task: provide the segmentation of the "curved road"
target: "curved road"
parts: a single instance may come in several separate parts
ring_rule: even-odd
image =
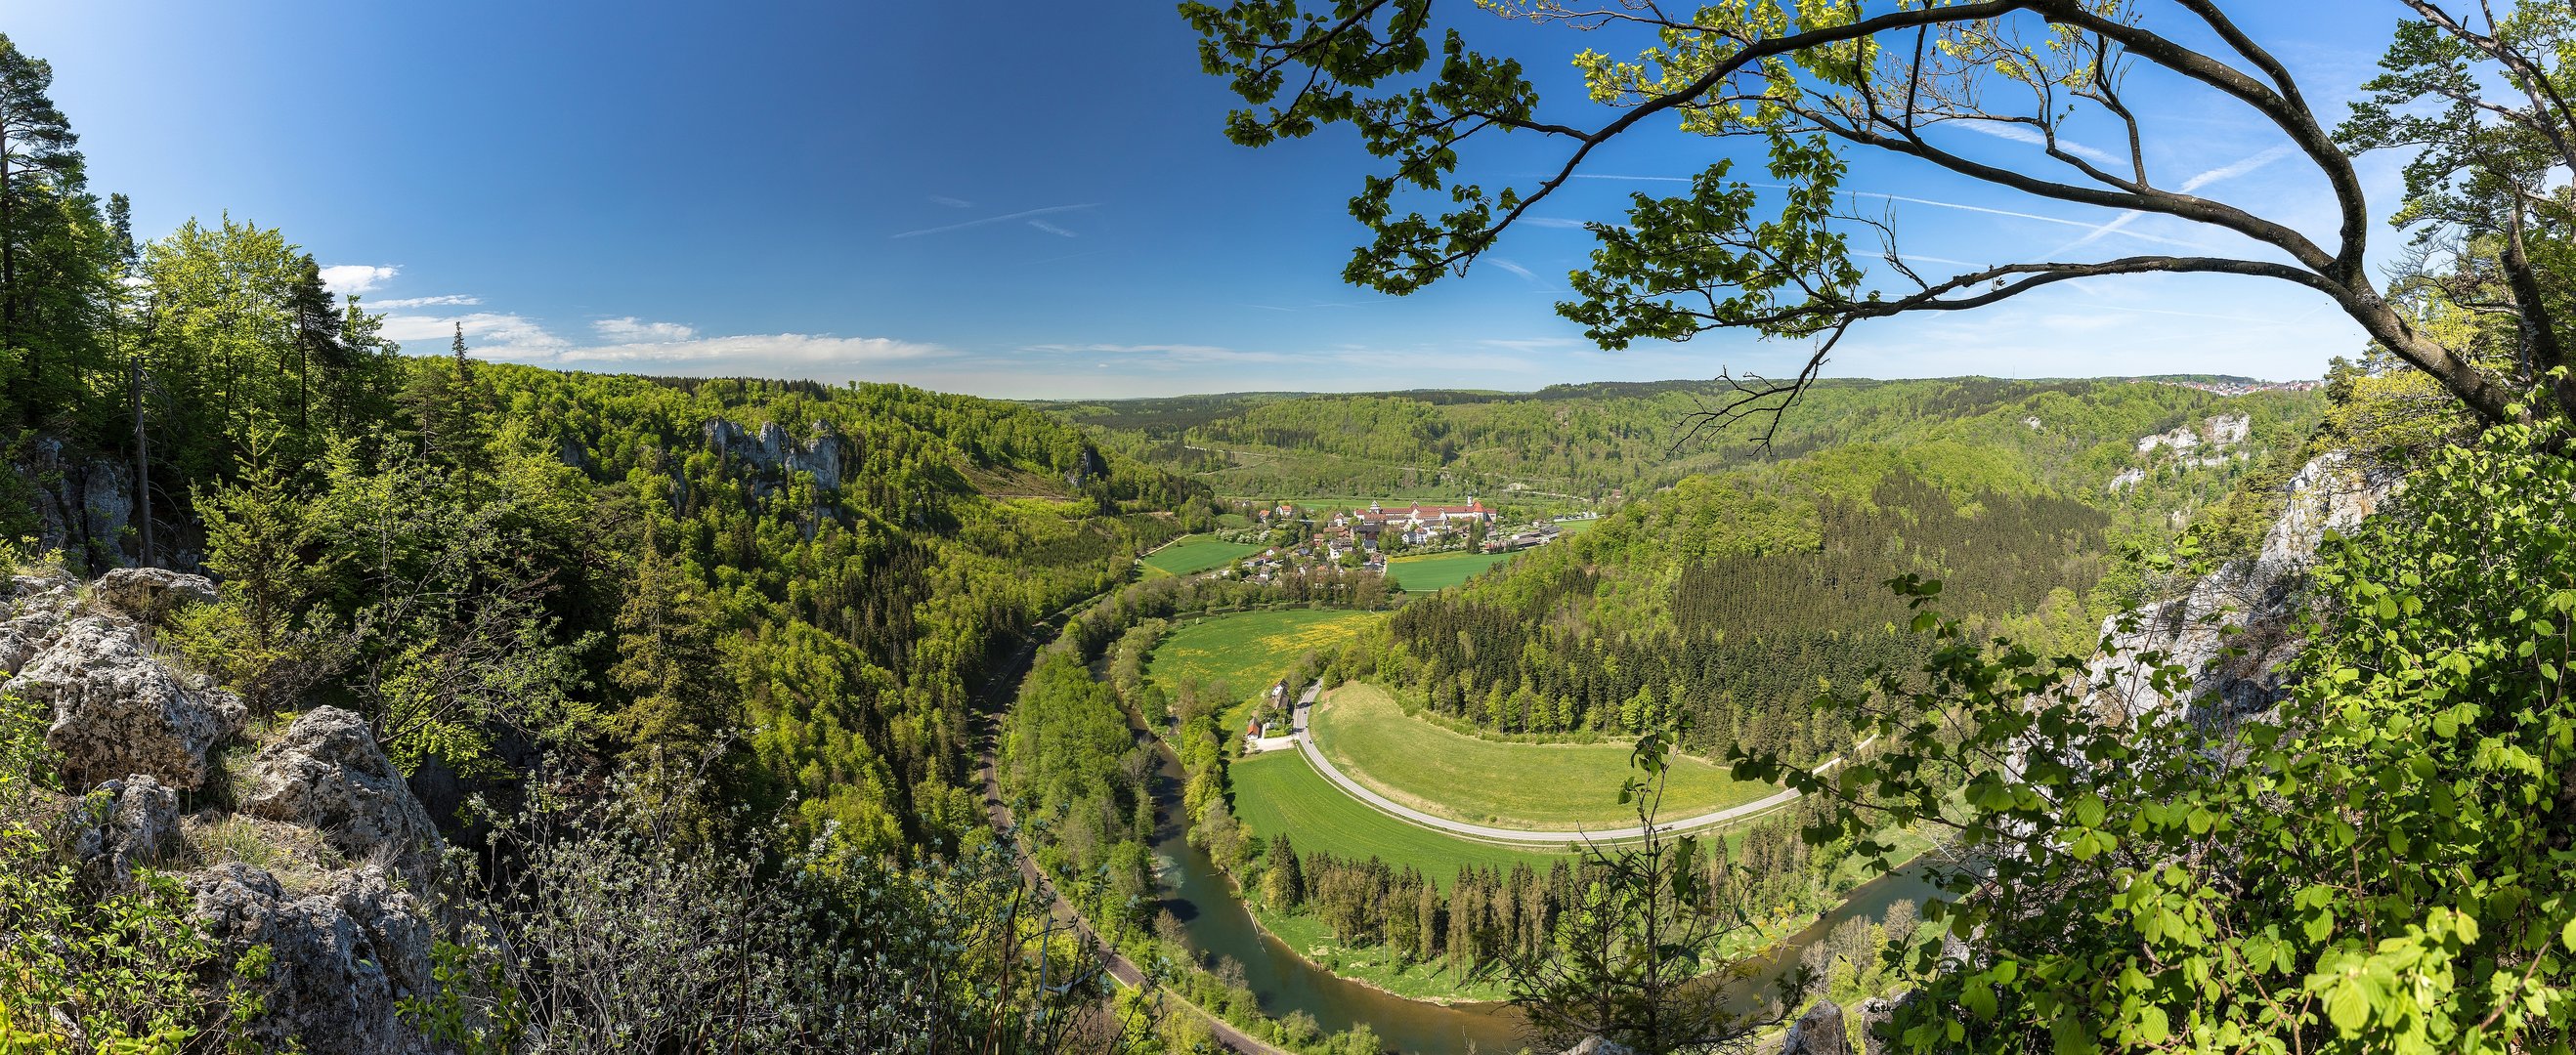
[[[1545,831],[1491,827],[1440,817],[1397,803],[1347,775],[1328,759],[1314,742],[1309,727],[1309,713],[1321,690],[1320,681],[1309,685],[1300,697],[1293,716],[1293,736],[1305,757],[1326,777],[1354,797],[1387,815],[1423,827],[1487,842],[1560,846],[1578,842],[1624,842],[1644,838],[1645,830],[1640,826],[1601,830]],[[1801,794],[1793,789],[1784,789],[1763,799],[1658,825],[1658,832],[1678,834],[1714,827],[1766,813],[1794,801]],[[1838,756],[1815,767],[1819,775],[1837,766],[1844,760]]]

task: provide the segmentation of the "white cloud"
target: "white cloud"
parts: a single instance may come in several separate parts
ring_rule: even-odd
[[[957,223],[900,232],[889,236],[890,239],[905,239],[933,234],[943,233],[1040,216],[1097,208],[1100,203],[1082,203],[1038,208]]]
[[[1537,281],[1537,276],[1528,268],[1505,258],[1493,256],[1484,256],[1482,260],[1526,280]]]
[[[685,325],[666,322],[647,322],[632,316],[618,318],[595,320],[592,328],[601,338],[623,344],[680,342],[694,338],[697,331]]]
[[[387,315],[383,335],[406,344],[428,343],[443,346],[461,326],[471,353],[480,358],[544,361],[570,348],[572,343],[551,333],[532,319],[512,313],[477,312],[459,316]],[[434,353],[435,348],[413,347],[413,353]]]
[[[1952,121],[1953,127],[1960,127],[1983,134],[2016,142],[2038,145],[2047,143],[2047,137],[2041,130],[2025,124],[1982,121]],[[2127,159],[2059,136],[2055,145],[2064,152],[2105,165],[2127,165]]]
[[[935,204],[951,208],[967,208],[972,206],[972,202],[944,195],[930,195],[927,200]]]
[[[1067,238],[1073,238],[1078,237],[1075,232],[1044,220],[1032,219],[1027,222],[1029,227],[1048,233]]]
[[[2298,152],[2293,146],[2282,144],[2227,165],[2202,172],[2187,179],[2178,189],[2185,193],[2189,193],[2209,184],[2249,173]]]
[[[554,361],[566,364],[598,364],[624,369],[671,367],[703,369],[722,367],[729,372],[768,373],[793,376],[799,369],[823,366],[846,366],[925,359],[948,354],[937,345],[886,338],[788,334],[764,334],[623,343],[566,350]]]
[[[2266,150],[2221,167],[2206,170],[2188,178],[2177,188],[2180,193],[2193,193],[2205,186],[2249,173],[2295,153],[2294,147],[2284,144]],[[2132,210],[2124,212],[2113,220],[2050,254],[2054,256],[2071,249],[2089,244],[2108,234],[2133,234],[2125,229],[2146,214]]]
[[[422,297],[400,298],[364,302],[368,309],[393,310],[443,306],[473,306],[482,304],[481,297],[470,295],[439,295]]]
[[[320,267],[320,275],[326,287],[336,294],[344,295],[365,293],[394,278],[400,271],[399,265],[368,265],[340,264]]]

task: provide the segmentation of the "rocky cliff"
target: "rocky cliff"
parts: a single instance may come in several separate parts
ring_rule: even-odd
[[[78,567],[100,572],[134,562],[140,544],[127,536],[135,513],[135,491],[130,467],[122,461],[70,455],[58,439],[39,437],[15,457],[7,469],[15,475],[35,515],[34,531],[40,549],[60,551]]]
[[[255,945],[271,953],[263,976],[210,979],[217,992],[236,986],[263,999],[267,1012],[242,1027],[243,1039],[263,1049],[331,1053],[426,1053],[436,1050],[397,1014],[398,1001],[432,994],[432,924],[421,898],[442,848],[437,831],[358,716],[326,706],[264,731],[253,730],[241,700],[164,661],[153,646],[154,631],[172,610],[216,596],[203,578],[147,568],[117,570],[86,586],[60,571],[14,577],[0,596],[0,690],[49,710],[46,738],[67,790],[88,793],[96,808],[65,811],[64,853],[103,890],[133,884],[144,869],[176,877],[193,901],[195,921],[218,947],[218,963],[235,964]],[[244,736],[266,741],[245,759]]]
[[[817,423],[813,439],[800,443],[790,438],[779,422],[763,423],[756,432],[732,421],[720,418],[707,421],[702,429],[708,447],[757,467],[763,473],[782,477],[793,472],[811,473],[819,486],[827,490],[838,490],[842,476],[842,437],[827,423]],[[757,481],[754,487],[775,487],[774,481]]]
[[[2398,473],[2383,467],[2366,466],[2337,451],[2309,460],[2290,480],[2282,513],[2269,528],[2257,554],[2233,560],[2188,584],[2178,596],[2105,621],[2101,632],[2114,646],[2091,667],[2097,700],[2133,716],[2161,712],[2180,704],[2193,720],[2221,721],[2265,710],[2284,696],[2281,671],[2300,649],[2295,633],[2306,576],[2327,530],[2349,530],[2371,514],[2396,486]],[[2154,666],[2179,664],[2191,677],[2190,698],[2176,702],[2150,683]]]

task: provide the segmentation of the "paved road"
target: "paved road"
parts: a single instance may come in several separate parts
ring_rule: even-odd
[[[1107,971],[1122,987],[1140,988],[1146,979],[1139,968],[1099,936],[1074,906],[1068,902],[1027,855],[1016,837],[1016,819],[1000,789],[996,764],[1000,721],[1033,659],[1037,646],[1032,644],[1025,647],[987,682],[986,720],[978,767],[989,820],[995,830],[1010,835],[1021,874],[1048,899],[1051,916],[1069,923],[1105,957]],[[1167,989],[1164,997],[1198,1014],[1219,1044],[1244,1055],[1294,1055],[1248,1034]]]
[[[1595,830],[1547,831],[1504,828],[1473,824],[1433,815],[1391,800],[1349,776],[1328,759],[1314,742],[1309,727],[1309,714],[1322,688],[1317,681],[1301,694],[1293,715],[1293,734],[1301,750],[1317,770],[1354,797],[1376,809],[1407,823],[1487,842],[1560,846],[1581,841],[1602,842],[1634,841],[1645,836],[1643,826]],[[1784,789],[1763,799],[1658,825],[1658,831],[1678,834],[1722,825],[1778,809],[1800,797],[1795,789]],[[1819,775],[1841,764],[1839,756],[1815,767]]]

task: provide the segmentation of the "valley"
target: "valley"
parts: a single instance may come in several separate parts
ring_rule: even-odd
[[[1212,535],[1144,557],[1138,585],[1083,637],[1103,714],[1124,713],[1172,759],[1166,790],[1110,803],[1123,812],[1153,801],[1165,827],[1153,867],[1163,906],[1094,907],[1130,921],[1134,942],[1182,949],[1214,983],[1201,1005],[1311,1018],[1333,1029],[1441,1021],[1434,1010],[1395,1012],[1379,1000],[1494,1002],[1509,994],[1504,965],[1554,924],[1585,861],[1582,832],[1635,831],[1636,805],[1620,801],[1640,731],[1673,725],[1682,746],[1662,774],[1657,820],[1693,831],[1745,931],[1723,947],[1745,954],[1795,935],[1823,942],[1863,903],[1885,916],[1907,860],[1933,845],[1927,833],[1895,827],[1873,833],[1895,850],[1881,860],[1811,850],[1797,833],[1818,811],[1782,784],[1733,777],[1732,759],[1765,750],[1826,771],[1874,756],[1870,737],[1807,712],[1813,690],[1920,657],[1882,580],[1908,573],[1942,577],[1952,611],[1996,630],[2077,640],[2150,573],[2118,558],[2114,541],[2165,538],[2292,453],[2315,419],[2314,395],[2291,390],[2224,396],[2184,386],[1933,382],[1864,385],[1863,408],[1939,407],[1884,439],[1766,454],[1659,486],[1649,463],[1524,551],[1368,554],[1372,540],[1334,531],[1372,509],[1421,511],[1439,503],[1381,497],[1313,505],[1286,493],[1225,498],[1277,553],[1348,545],[1400,584],[1377,611],[1315,601],[1280,608],[1224,602],[1296,588],[1302,577]],[[1564,507],[1499,499],[1495,522],[1553,521]],[[1059,844],[1070,877],[1101,854],[1100,834]],[[1094,423],[1090,433],[1104,449],[1151,451]],[[1346,982],[1384,995],[1315,1000]],[[1058,749],[1056,765],[1109,765],[1105,740],[1089,764]],[[1205,901],[1219,891],[1236,904],[1213,922]],[[1185,585],[1207,599],[1152,600]],[[1091,421],[1117,419],[1111,404],[1086,408]],[[1150,567],[1186,545],[1204,554]],[[1270,396],[1265,405],[1345,398]],[[1301,734],[1297,701],[1314,697]]]
[[[2576,1035],[2576,17],[2562,5],[2284,4],[1860,0],[1708,5],[1211,0],[1158,5],[335,5],[131,3],[16,5],[0,35],[0,1055],[2025,1055],[2095,1051],[2536,1055]]]

